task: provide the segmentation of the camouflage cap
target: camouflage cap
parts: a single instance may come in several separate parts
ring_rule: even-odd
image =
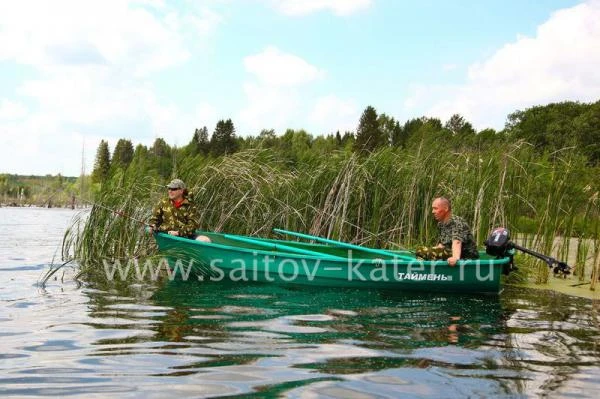
[[[184,183],[181,179],[174,179],[165,187],[172,189],[186,189],[186,187]]]

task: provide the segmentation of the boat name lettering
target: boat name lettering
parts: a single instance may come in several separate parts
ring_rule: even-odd
[[[398,279],[400,280],[429,281],[451,281],[453,277],[440,274],[431,274],[409,273],[398,273]]]

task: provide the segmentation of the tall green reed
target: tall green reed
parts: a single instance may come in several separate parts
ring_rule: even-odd
[[[412,247],[419,244],[436,242],[437,230],[431,212],[431,202],[438,195],[452,199],[454,212],[466,218],[472,225],[477,242],[481,245],[493,227],[507,226],[533,249],[544,252],[569,251],[562,240],[555,242],[556,237],[572,237],[577,233],[588,239],[598,240],[599,231],[575,222],[583,217],[592,220],[599,217],[598,205],[589,205],[589,192],[598,192],[598,182],[594,180],[594,173],[573,150],[540,157],[524,141],[480,149],[447,149],[443,144],[422,139],[407,149],[387,148],[365,156],[343,151],[298,158],[292,165],[275,150],[248,150],[217,159],[197,158],[178,161],[174,176],[185,179],[200,214],[200,228],[205,230],[267,236],[275,226],[382,248]],[[66,233],[64,245],[65,253],[78,258],[84,266],[105,257],[147,256],[155,252],[154,244],[137,222],[112,214],[101,207],[94,207],[88,216]],[[119,210],[143,220],[147,219],[154,204],[164,195],[164,181],[144,175],[144,170],[128,170],[113,176],[95,200],[109,208]],[[542,283],[548,280],[548,267],[535,263],[523,273]]]

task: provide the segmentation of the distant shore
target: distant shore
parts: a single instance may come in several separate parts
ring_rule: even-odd
[[[50,209],[54,208],[65,209],[83,209],[91,207],[86,204],[77,204],[73,205],[69,203],[70,204],[49,204],[51,205],[46,204],[42,205],[36,204],[19,204],[14,202],[12,203],[0,203],[0,207],[15,208],[33,208]]]

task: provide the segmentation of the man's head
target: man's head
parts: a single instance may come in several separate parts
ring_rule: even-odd
[[[451,203],[447,198],[443,197],[435,198],[432,204],[432,212],[435,219],[439,222],[444,222],[448,220],[451,216]]]
[[[183,181],[179,179],[174,179],[166,186],[168,190],[168,195],[170,200],[178,200],[182,199],[185,193],[186,187]]]

